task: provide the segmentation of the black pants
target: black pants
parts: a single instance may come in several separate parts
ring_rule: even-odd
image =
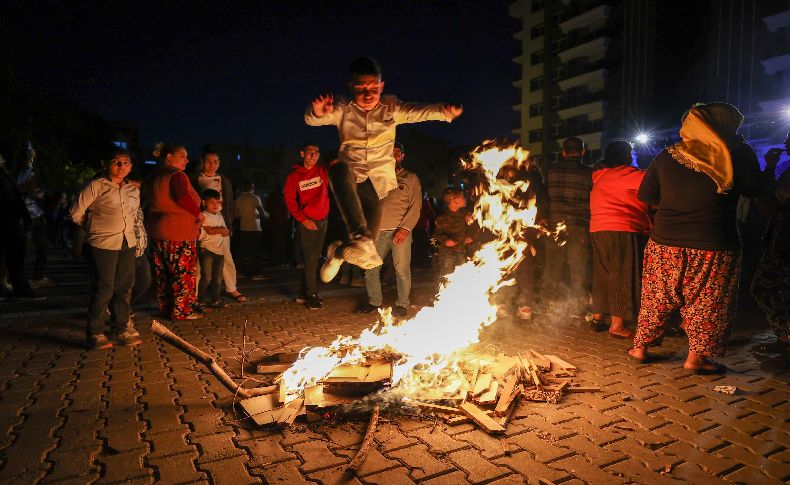
[[[319,230],[309,230],[299,223],[298,228],[304,261],[304,273],[299,293],[308,296],[316,293],[318,288],[317,281],[317,275],[319,259],[322,251],[327,229],[327,219],[315,222]]]
[[[356,183],[356,177],[350,167],[344,162],[338,162],[330,167],[328,174],[330,185],[334,194],[337,205],[345,223],[350,238],[362,236],[368,237],[375,241],[378,236],[382,211],[382,204],[369,178],[361,183]]]
[[[590,284],[591,262],[591,247],[588,227],[578,226],[567,226],[566,241],[565,245],[559,246],[551,240],[546,245],[546,260],[543,283],[551,290],[547,296],[551,300],[561,300],[570,296],[573,305],[582,307],[586,304]],[[566,268],[569,276],[570,294],[565,292],[564,275]]]
[[[120,250],[109,250],[87,246],[87,256],[91,266],[92,278],[92,290],[88,312],[88,335],[102,334],[106,312],[109,304],[112,316],[111,323],[114,331],[119,333],[123,331],[128,323],[132,288],[134,284],[135,274],[135,248],[129,248],[125,240]]]
[[[15,294],[23,294],[31,291],[27,279],[25,271],[26,237],[23,223],[21,219],[15,221],[3,222],[0,226],[0,232],[3,234],[0,237],[0,256],[4,257],[9,279]]]
[[[259,265],[260,257],[260,251],[262,239],[262,231],[243,231],[241,230],[236,233],[238,240],[239,257],[238,258],[238,267],[245,275],[249,277],[259,273],[260,269]]]
[[[135,258],[135,282],[132,290],[131,301],[132,305],[136,304],[145,294],[150,287],[152,279],[150,263],[145,253],[140,256]]]
[[[198,299],[201,301],[217,302],[220,298],[220,289],[222,278],[222,272],[224,264],[224,256],[201,248],[199,251],[199,257],[201,268],[201,277],[198,292]]]
[[[641,291],[642,263],[647,238],[639,233],[614,231],[602,231],[590,233],[593,253],[592,306],[593,313],[609,314],[634,322],[638,313]]]

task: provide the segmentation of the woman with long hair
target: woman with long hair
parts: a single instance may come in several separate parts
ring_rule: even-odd
[[[145,218],[149,236],[153,239],[151,247],[154,265],[157,297],[160,311],[163,316],[176,320],[190,320],[203,317],[203,309],[198,305],[196,288],[197,274],[197,242],[202,217],[200,207],[200,198],[184,172],[189,160],[186,148],[182,145],[170,143],[160,143],[155,147],[154,154],[160,161],[160,166],[147,177],[143,185],[147,206]]]

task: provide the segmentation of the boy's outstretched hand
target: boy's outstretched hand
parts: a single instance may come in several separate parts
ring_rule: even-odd
[[[444,104],[444,113],[446,117],[450,120],[452,120],[458,117],[463,113],[463,109],[462,105],[450,104]]]
[[[322,117],[325,115],[334,111],[334,96],[330,93],[325,93],[320,95],[312,101],[312,110],[314,115],[318,117]]]

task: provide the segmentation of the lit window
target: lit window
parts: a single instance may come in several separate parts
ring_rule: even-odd
[[[123,141],[112,141],[113,145],[119,148],[126,149],[128,148],[128,146],[127,142]]]

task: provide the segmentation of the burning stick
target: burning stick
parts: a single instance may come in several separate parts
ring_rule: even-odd
[[[372,415],[363,441],[357,453],[347,467],[347,471],[353,475],[357,474],[366,457],[369,447],[373,440],[379,416],[380,410],[377,404],[373,409]]]
[[[169,343],[183,352],[189,355],[208,368],[208,369],[229,391],[243,399],[246,399],[266,394],[277,392],[279,386],[272,386],[249,389],[244,389],[231,378],[217,363],[214,357],[194,346],[181,338],[166,327],[157,321],[153,319],[151,327],[152,332],[163,340]]]

